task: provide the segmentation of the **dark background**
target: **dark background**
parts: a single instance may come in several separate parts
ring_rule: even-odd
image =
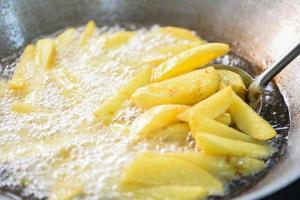
[[[284,200],[282,199],[289,200],[300,200],[300,179],[298,179],[298,180],[285,188],[280,190],[277,192],[261,200]]]

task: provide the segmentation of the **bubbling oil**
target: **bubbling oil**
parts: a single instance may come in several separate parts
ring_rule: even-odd
[[[26,103],[31,103],[43,109],[41,111],[28,114],[18,114],[11,111],[11,105],[20,100],[8,87],[5,81],[0,82],[0,151],[4,153],[0,155],[0,188],[5,188],[12,191],[17,191],[19,195],[28,199],[43,199],[50,195],[54,185],[60,177],[68,177],[68,181],[79,182],[83,185],[83,195],[75,199],[131,199],[130,194],[119,192],[119,182],[123,169],[140,154],[145,151],[166,152],[195,151],[193,143],[182,145],[175,143],[167,143],[157,140],[138,140],[129,134],[129,124],[143,111],[133,106],[131,101],[127,101],[118,113],[111,126],[104,126],[94,119],[93,113],[105,100],[116,92],[142,68],[135,66],[135,61],[156,59],[160,56],[149,53],[153,48],[171,44],[186,44],[190,41],[178,40],[163,34],[150,34],[160,27],[156,25],[149,28],[141,28],[136,30],[136,34],[126,44],[112,51],[106,51],[103,47],[106,41],[102,34],[112,33],[125,30],[120,26],[106,27],[99,28],[83,49],[79,45],[78,41],[83,30],[80,26],[70,44],[64,48],[59,48],[53,69],[53,73],[47,73],[42,88],[36,90],[25,98]],[[288,111],[283,99],[275,85],[271,85],[269,98],[273,98],[282,104],[282,110],[277,110],[271,102],[263,109],[263,114],[274,126],[283,127],[288,131]],[[227,194],[234,194],[258,180],[244,179],[235,181],[227,186]],[[243,66],[248,72],[253,66],[234,55],[227,55],[216,62]],[[56,79],[57,74],[61,74],[65,68],[79,81],[66,84]],[[9,63],[1,74],[5,77],[11,77],[16,63]],[[285,142],[278,143],[274,140],[284,141],[287,132],[281,132],[279,128],[279,139],[273,139],[280,149],[284,149]],[[273,156],[269,161],[269,169],[275,160]],[[283,116],[281,121],[275,117],[278,113]],[[60,31],[49,37],[55,37]]]

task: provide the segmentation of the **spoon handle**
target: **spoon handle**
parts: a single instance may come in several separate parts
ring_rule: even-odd
[[[297,42],[297,43],[294,47],[287,51],[275,62],[269,67],[253,81],[258,83],[256,84],[261,86],[264,87],[280,72],[292,61],[300,54],[300,42]]]

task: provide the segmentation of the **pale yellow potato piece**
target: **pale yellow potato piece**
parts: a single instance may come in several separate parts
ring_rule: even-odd
[[[209,194],[213,194],[220,195],[224,193],[224,188],[221,182],[209,173],[208,172],[193,164],[183,161],[180,159],[170,157],[161,155],[150,154],[143,154],[133,161],[123,172],[121,180],[121,184],[139,184],[153,186],[166,186],[170,185],[187,186],[199,186],[208,191]]]
[[[197,113],[194,113],[190,118],[189,125],[190,123],[191,131],[194,138],[196,134],[200,132],[207,132],[216,135],[228,138],[245,141],[250,142],[255,142],[252,138],[245,134],[237,130],[215,120],[209,118]]]
[[[96,30],[96,25],[94,21],[92,20],[88,22],[84,30],[81,35],[80,40],[80,45],[81,47],[84,46],[95,32]]]
[[[68,28],[68,29],[64,31],[64,32],[59,35],[58,35],[56,40],[57,44],[60,48],[65,48],[72,40],[75,37],[76,31],[74,28]]]
[[[157,105],[166,104],[179,104],[192,105],[207,97],[211,95],[218,90],[219,84],[219,78],[217,73],[215,69],[211,67],[195,71],[167,80],[157,83],[152,83],[145,87],[140,88],[132,95],[132,99],[135,104],[136,105],[146,109],[150,108]]]
[[[105,42],[103,48],[108,50],[115,49],[127,43],[131,37],[133,37],[135,33],[133,32],[125,31],[121,31],[116,33],[115,33],[108,37]]]
[[[138,200],[143,200],[147,199],[156,200],[200,200],[205,198],[208,194],[207,190],[203,189],[202,187],[196,186],[187,186],[173,185],[170,185],[166,186],[160,186],[148,187],[136,186],[132,186],[127,189],[127,192],[131,192],[133,199]]]
[[[94,113],[95,116],[97,120],[102,120],[105,124],[109,124],[112,120],[115,115],[120,109],[125,101],[130,97],[132,93],[136,91],[137,89],[150,83],[151,75],[151,69],[149,68],[145,68],[140,72],[136,75],[127,83],[114,95],[106,100]]]
[[[231,86],[234,91],[238,94],[242,96],[244,96],[246,91],[246,87],[241,76],[238,74],[234,72],[227,70],[217,70],[218,73],[220,78],[220,89],[225,88],[223,87]]]
[[[166,127],[164,127],[156,131],[157,132],[152,135],[162,138],[163,138],[163,141],[168,142],[172,142],[185,143],[187,138],[190,131],[190,128],[188,124],[186,123],[175,123],[177,124],[173,124]]]
[[[234,168],[227,162],[227,157],[209,155],[202,152],[171,152],[173,153],[169,153],[163,154],[166,156],[175,157],[182,160],[186,161],[202,168],[215,176],[220,179],[225,180],[229,180],[234,179],[237,175],[235,172]]]
[[[18,63],[15,70],[14,74],[12,78],[9,82],[9,88],[15,90],[23,90],[23,91],[27,90],[28,84],[28,78],[31,72],[28,71],[32,71],[32,67],[31,63],[34,62],[36,53],[36,48],[35,46],[30,44],[25,47],[23,54],[22,54]]]
[[[200,41],[201,41],[205,42],[199,38],[193,31],[186,29],[178,27],[166,26],[168,27],[162,27],[158,28],[158,31],[164,34],[170,35],[171,36],[177,39],[183,40]]]
[[[37,51],[36,56],[36,60],[38,64],[47,69],[51,68],[53,65],[55,59],[56,49],[54,40],[49,38],[45,38],[45,39],[38,40],[36,46]]]
[[[253,138],[260,140],[267,140],[272,138],[276,136],[276,132],[270,124],[256,113],[252,108],[239,97],[236,95],[233,96],[233,101],[228,111],[232,117],[237,127],[244,132]]]
[[[154,107],[141,114],[135,119],[131,125],[130,129],[130,133],[134,135],[136,135],[140,137],[150,137],[158,130],[169,125],[179,122],[180,121],[176,118],[177,114],[183,111],[188,108],[188,106],[182,105],[174,105],[171,104],[167,105],[162,105]]]
[[[232,101],[233,89],[232,91],[231,87],[227,87],[223,89],[214,94],[207,98],[201,101],[185,111],[185,112],[179,114],[178,117],[180,120],[188,122],[190,117],[192,113],[201,114],[209,118],[210,118],[214,119],[218,117],[222,114],[226,112],[226,111],[229,107]]]
[[[225,54],[229,51],[229,47],[227,44],[219,43],[207,43],[209,44],[204,44],[185,51],[171,58],[157,67],[153,69],[152,80],[155,82],[165,80],[193,70],[197,68],[201,67],[210,62],[216,58]]]
[[[263,158],[267,158],[271,156],[273,152],[273,150],[269,147],[265,145],[261,145],[232,139],[222,137],[212,134],[202,132],[198,132],[195,138],[197,147],[205,152],[209,154],[221,155],[226,156],[237,156],[244,157]]]
[[[232,123],[232,119],[229,113],[225,113],[221,114],[219,117],[218,116],[215,120],[228,126]]]
[[[26,114],[24,113],[30,113],[36,111],[40,110],[39,109],[39,108],[30,104],[26,103],[22,103],[18,102],[20,103],[13,103],[11,109],[14,112]]]
[[[250,175],[252,175],[261,171],[267,167],[265,163],[261,160],[255,159],[256,158],[240,157],[230,157],[228,160],[229,164],[233,166],[238,174],[241,174],[245,176]]]

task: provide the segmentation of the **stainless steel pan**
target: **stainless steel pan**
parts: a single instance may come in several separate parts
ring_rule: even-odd
[[[58,0],[0,0],[0,58],[4,58],[39,36],[51,33],[67,26],[81,25],[90,19],[96,19],[98,25],[133,23],[144,25],[158,24],[165,25],[175,25],[193,29],[206,39],[213,41],[221,41],[229,43],[232,47],[234,52],[262,68],[277,58],[283,51],[300,38],[300,0],[246,0],[242,1],[232,0],[225,1],[221,0],[147,0]],[[277,77],[276,81],[289,106],[291,123],[287,152],[280,163],[261,181],[254,187],[237,197],[237,199],[258,199],[285,186],[300,176],[300,92],[299,88],[300,82],[300,59],[298,58]]]

